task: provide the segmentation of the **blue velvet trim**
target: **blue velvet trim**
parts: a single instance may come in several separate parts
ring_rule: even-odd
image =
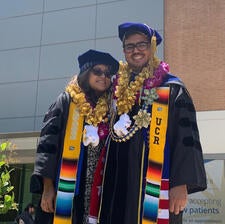
[[[84,146],[81,142],[81,147],[80,154],[78,162],[77,172],[76,179],[75,194],[76,195],[78,195],[79,194],[80,182],[82,170],[83,161],[84,157],[84,149],[85,151]]]

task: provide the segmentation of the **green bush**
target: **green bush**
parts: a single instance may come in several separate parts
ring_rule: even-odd
[[[12,144],[9,142],[4,142],[0,144],[0,214],[5,214],[10,210],[16,210],[18,209],[18,205],[14,200],[14,194],[13,189],[14,191],[14,186],[11,185],[10,178],[10,173],[14,170],[9,168],[9,158],[10,154],[7,153],[12,149]]]

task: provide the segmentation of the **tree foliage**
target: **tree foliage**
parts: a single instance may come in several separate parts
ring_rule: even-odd
[[[0,214],[4,214],[8,212],[9,210],[14,209],[18,210],[18,205],[14,200],[14,185],[13,187],[10,181],[10,173],[14,170],[9,168],[9,156],[8,152],[12,149],[12,144],[9,142],[2,142],[4,143],[0,143]]]

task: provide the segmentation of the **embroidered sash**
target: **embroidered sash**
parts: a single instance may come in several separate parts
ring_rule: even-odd
[[[94,177],[91,192],[90,206],[89,219],[88,218],[89,224],[97,224],[98,215],[100,206],[101,195],[102,191],[102,184],[105,161],[106,151],[106,146],[104,146],[101,151],[101,152],[97,165],[94,175]]]
[[[159,94],[159,99],[153,103],[152,108],[152,116],[149,135],[149,145],[148,166],[146,178],[146,189],[144,202],[143,213],[143,224],[169,224],[169,200],[168,196],[169,184],[169,179],[163,179],[162,175],[164,166],[164,152],[166,144],[166,135],[168,119],[169,88],[170,87],[161,87],[157,89],[158,96]]]
[[[66,127],[66,131],[65,133],[63,151],[61,165],[60,169],[58,186],[53,224],[72,224],[72,214],[73,200],[75,188],[77,168],[77,164],[80,152],[81,140],[82,137],[83,123],[84,120],[82,115],[81,117],[75,105],[72,101],[69,108],[69,114]]]

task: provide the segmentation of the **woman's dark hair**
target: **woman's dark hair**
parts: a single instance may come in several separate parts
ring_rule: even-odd
[[[84,93],[88,95],[89,94],[93,91],[92,90],[89,84],[89,80],[90,72],[92,68],[90,68],[86,70],[78,75],[77,80],[77,82],[80,87],[84,92]]]

